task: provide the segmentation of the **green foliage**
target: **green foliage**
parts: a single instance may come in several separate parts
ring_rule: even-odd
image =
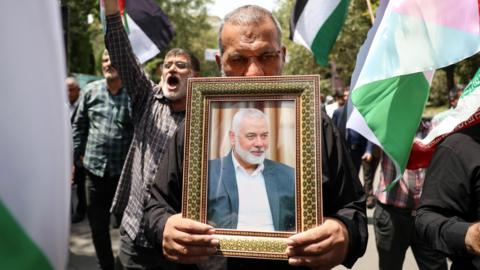
[[[93,74],[95,69],[95,59],[94,59],[92,43],[90,41],[91,36],[88,28],[87,16],[91,13],[95,6],[98,8],[98,5],[95,0],[62,0],[61,2],[62,6],[66,6],[68,10],[67,54],[67,63],[69,72],[73,72]]]
[[[443,106],[447,104],[448,102],[448,97],[447,80],[446,73],[443,69],[436,71],[431,85],[429,99],[429,105],[434,106]]]
[[[473,77],[479,68],[480,66],[480,54],[476,54],[456,64],[455,74],[456,76],[455,78],[457,83],[467,85],[469,82]]]

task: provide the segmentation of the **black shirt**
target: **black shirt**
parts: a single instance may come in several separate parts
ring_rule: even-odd
[[[479,258],[467,252],[465,245],[465,236],[468,228],[471,224],[480,220],[480,125],[478,124],[465,130],[447,137],[438,147],[428,168],[416,220],[416,230],[418,235],[432,245],[434,249],[443,253],[452,259],[452,269],[480,269]]]
[[[322,166],[323,210],[324,216],[336,218],[342,221],[347,227],[349,234],[349,247],[347,256],[343,264],[348,267],[352,266],[358,258],[364,254],[368,239],[365,194],[354,168],[344,141],[337,130],[333,125],[329,117],[322,113]],[[184,128],[182,123],[177,131],[164,158],[161,163],[152,188],[152,196],[147,206],[146,211],[148,234],[161,248],[161,242],[163,238],[163,229],[168,218],[172,215],[180,212],[182,195]],[[250,270],[259,269],[302,269],[292,267],[285,261],[242,259],[228,258],[228,269],[246,269]]]

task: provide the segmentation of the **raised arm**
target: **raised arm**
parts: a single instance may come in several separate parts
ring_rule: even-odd
[[[149,97],[153,95],[152,88],[152,84],[143,71],[133,52],[131,45],[126,32],[125,32],[119,12],[117,0],[105,0],[106,27],[105,40],[105,45],[109,53],[113,67],[117,69],[124,84],[131,98],[134,118],[137,118],[147,101]]]
[[[105,14],[106,16],[113,15],[119,12],[118,4],[118,0],[104,0],[105,6]]]

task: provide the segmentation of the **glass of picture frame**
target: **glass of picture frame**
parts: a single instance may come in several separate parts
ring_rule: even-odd
[[[297,76],[193,78],[188,81],[185,127],[185,153],[182,210],[183,217],[210,224],[216,228],[216,236],[219,240],[218,254],[223,256],[271,259],[286,259],[286,238],[322,224],[321,145],[321,110],[319,76],[315,75]]]

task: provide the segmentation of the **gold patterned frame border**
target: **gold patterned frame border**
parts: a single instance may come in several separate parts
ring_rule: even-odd
[[[245,77],[229,77],[193,78],[188,80],[185,142],[184,169],[182,208],[183,217],[206,223],[206,221],[208,146],[209,118],[210,102],[223,100],[230,101],[235,100],[242,101],[295,100],[296,122],[296,218],[296,232],[263,232],[216,229],[216,236],[220,241],[218,254],[226,256],[271,259],[286,259],[286,239],[295,233],[302,232],[319,225],[323,220],[322,210],[321,171],[321,130],[319,76],[313,75],[301,76]]]

